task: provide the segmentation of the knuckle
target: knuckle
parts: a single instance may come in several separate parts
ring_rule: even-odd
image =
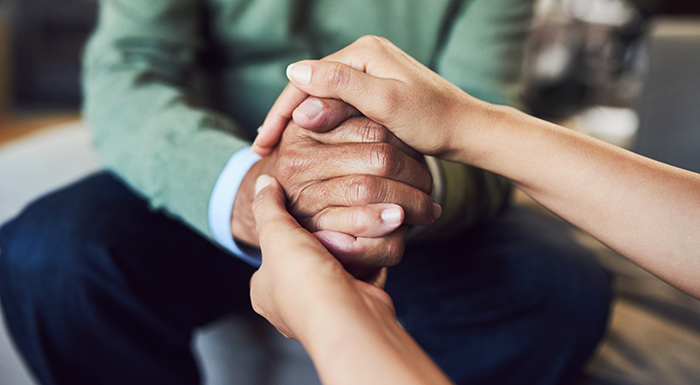
[[[300,224],[309,231],[312,232],[318,231],[324,228],[325,219],[325,215],[323,211],[313,216],[303,223]]]
[[[379,124],[369,119],[365,118],[361,118],[359,128],[360,134],[364,142],[386,143],[390,141],[390,136],[388,130]]]
[[[375,143],[370,147],[368,155],[369,159],[368,161],[370,166],[378,176],[387,177],[392,176],[400,164],[400,157],[395,147],[387,143]]]
[[[276,176],[279,180],[284,182],[293,180],[299,175],[301,171],[305,169],[306,161],[302,157],[292,153],[285,156],[280,157],[277,163]]]
[[[382,47],[385,43],[386,45],[387,40],[381,37],[374,35],[366,35],[361,37],[357,40],[358,44],[360,44],[364,46],[375,47]]]
[[[318,203],[318,196],[325,196],[327,190],[323,184],[320,185],[310,185],[294,191],[285,191],[287,198],[286,206],[289,213],[305,227],[312,224],[313,217],[324,209]]]
[[[341,89],[346,87],[350,82],[350,78],[351,74],[348,67],[340,63],[336,62],[332,62],[323,72],[320,77],[320,81],[322,86],[329,89]]]
[[[358,204],[376,203],[382,194],[383,185],[378,178],[367,175],[357,175],[350,178],[349,177],[347,190],[348,192],[348,202],[346,202],[347,206],[352,206]]]

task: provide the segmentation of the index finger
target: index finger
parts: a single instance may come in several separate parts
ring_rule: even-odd
[[[270,154],[281,138],[283,130],[292,117],[293,111],[309,96],[305,92],[301,91],[289,83],[281,93],[268,113],[252,146],[252,151],[262,156],[266,156]]]

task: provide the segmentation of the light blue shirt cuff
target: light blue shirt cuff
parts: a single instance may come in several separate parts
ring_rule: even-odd
[[[259,267],[261,263],[261,255],[260,250],[247,247],[242,247],[233,239],[231,227],[231,218],[234,201],[238,190],[243,179],[249,170],[262,157],[250,151],[250,147],[246,147],[233,154],[218,177],[209,202],[208,211],[209,226],[215,240],[222,246],[244,261],[255,267]]]

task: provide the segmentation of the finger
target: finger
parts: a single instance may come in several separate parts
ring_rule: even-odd
[[[402,226],[387,236],[379,238],[353,237],[347,234],[333,231],[320,231],[313,234],[349,272],[356,276],[361,271],[366,272],[372,269],[394,266],[400,262],[404,253],[405,236],[407,230],[407,226]]]
[[[301,61],[288,66],[287,75],[293,85],[303,93],[323,98],[339,99],[355,107],[364,115],[383,124],[386,119],[386,115],[394,109],[398,96],[402,94],[400,91],[401,81],[373,76],[340,62],[330,61]]]
[[[351,117],[338,125],[335,129],[325,132],[310,133],[310,137],[324,144],[359,143],[388,143],[420,162],[424,162],[424,156],[420,153],[412,148],[396,137],[393,133],[383,126],[365,117]]]
[[[352,235],[356,237],[369,237],[371,238],[382,237],[394,231],[402,224],[404,217],[403,209],[399,206],[394,204],[370,204],[370,205],[347,207],[328,207],[312,217],[304,226],[312,233],[321,230],[330,230],[344,233]]]
[[[431,225],[440,215],[441,209],[427,193],[403,183],[384,178],[368,175],[350,175],[329,180],[309,186],[301,192],[295,200],[304,204],[305,206],[294,205],[294,210],[302,215],[306,213],[317,213],[330,206],[360,206],[381,203],[393,203],[402,207],[404,211],[404,223],[412,225]]]
[[[399,89],[401,82],[395,79],[407,71],[406,65],[419,68],[423,66],[385,39],[366,35],[349,46],[324,58],[324,62],[313,62],[320,66],[316,72],[310,67],[297,66],[301,63],[312,63],[311,61],[301,62],[290,65],[287,69],[287,76],[294,83],[285,88],[269,112],[260,130],[259,139],[252,149],[262,155],[267,155],[278,142],[285,127],[293,112],[306,98],[310,94],[321,98],[340,99],[357,108],[364,115],[378,122],[385,124],[394,117],[385,115],[389,109],[395,110],[396,97],[406,94]],[[343,75],[353,74],[351,82],[349,76]],[[338,62],[346,63],[338,66]]]
[[[314,150],[313,157],[308,157],[302,162],[299,157],[290,156],[279,160],[276,177],[283,181],[295,180],[316,181],[324,181],[350,175],[370,175],[385,178],[404,183],[427,193],[431,193],[433,180],[429,170],[417,160],[409,156],[397,148],[387,143],[345,143],[329,146],[321,146]]]
[[[256,180],[255,191],[255,197],[253,203],[253,212],[259,235],[259,240],[264,262],[267,258],[274,258],[280,255],[284,255],[291,250],[307,250],[309,256],[315,255],[321,258],[330,257],[327,250],[287,212],[285,205],[285,197],[281,186],[275,179],[267,175],[262,175]]]
[[[285,198],[283,190],[280,184],[274,178],[267,175],[260,175],[257,179],[255,185],[255,198],[252,209],[259,233],[262,234],[270,231],[271,227],[280,228],[287,231],[293,230],[300,226],[286,210],[285,205]]]
[[[277,99],[273,106],[270,110],[259,130],[258,134],[252,146],[252,150],[262,156],[269,155],[280,140],[283,132],[287,124],[292,117],[293,111],[309,96],[290,84],[288,84]]]
[[[334,99],[325,99],[309,97],[295,109],[292,115],[295,123],[302,128],[316,132],[325,132],[333,129],[351,117],[361,115],[357,109],[342,101]]]

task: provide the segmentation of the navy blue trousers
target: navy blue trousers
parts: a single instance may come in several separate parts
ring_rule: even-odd
[[[109,173],[99,173],[38,200],[0,229],[0,296],[9,330],[28,364],[42,384],[171,384],[197,384],[201,380],[190,347],[193,329],[231,313],[251,312],[247,286],[254,269],[218,248],[186,226],[163,213],[149,210],[147,203]],[[525,210],[510,207],[497,222],[482,226],[448,242],[408,246],[403,262],[390,270],[387,291],[393,296],[399,317],[408,331],[458,384],[559,384],[573,379],[605,330],[611,295],[608,275],[586,251],[568,239],[563,229]]]

